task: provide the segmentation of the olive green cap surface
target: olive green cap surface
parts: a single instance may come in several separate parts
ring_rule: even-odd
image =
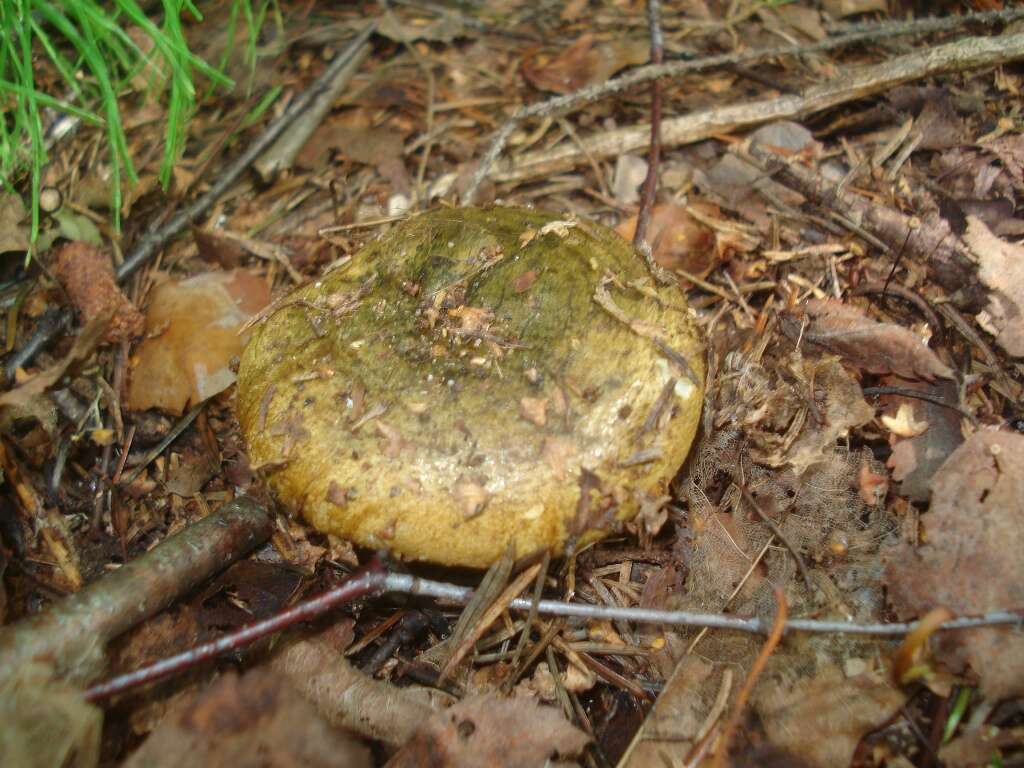
[[[275,303],[255,328],[241,360],[238,387],[239,418],[253,465],[262,469],[281,502],[323,531],[409,558],[453,565],[488,567],[512,542],[519,557],[543,548],[558,554],[593,539],[664,493],[693,441],[702,405],[702,346],[680,291],[655,285],[630,244],[603,226],[526,209],[494,207],[441,209],[411,217],[356,254],[351,261]]]

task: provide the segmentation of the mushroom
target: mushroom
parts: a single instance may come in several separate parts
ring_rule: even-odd
[[[322,531],[416,560],[476,567],[488,567],[512,544],[520,557],[545,548],[558,555],[593,541],[663,495],[686,456],[697,428],[703,399],[702,345],[680,291],[654,284],[632,247],[615,232],[590,222],[522,208],[496,206],[487,208],[443,208],[411,217],[326,274],[271,305],[258,320],[241,360],[238,382],[238,414],[254,466],[262,468],[278,500]]]

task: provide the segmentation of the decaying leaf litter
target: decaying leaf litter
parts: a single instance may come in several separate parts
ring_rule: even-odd
[[[11,745],[45,764],[180,760],[166,745],[190,743],[212,763],[254,759],[257,749],[277,762],[417,765],[439,756],[445,765],[539,765],[548,757],[585,764],[977,765],[1020,755],[1021,638],[1012,625],[884,636],[790,631],[772,648],[756,633],[631,621],[603,606],[758,618],[765,634],[776,617],[870,624],[1019,610],[1021,518],[1021,237],[1020,29],[1009,15],[972,21],[948,7],[914,33],[905,6],[876,3],[692,3],[659,9],[664,59],[656,198],[649,197],[651,88],[603,85],[649,59],[649,19],[641,3],[502,4],[471,14],[428,4],[333,10],[297,6],[256,71],[252,92],[204,106],[169,196],[154,191],[159,106],[140,100],[128,134],[142,173],[119,237],[108,226],[100,134],[86,128],[57,146],[44,180],[65,202],[35,263],[22,270],[28,227],[20,197],[0,197],[8,255],[8,392],[3,395],[3,645],[10,653],[3,683]],[[379,595],[378,572],[333,601],[343,606],[314,621],[305,600],[335,587],[373,554],[274,510],[263,479],[277,467],[251,463],[234,414],[236,363],[246,333],[289,301],[289,289],[349,263],[361,247],[414,211],[470,200],[534,206],[568,220],[645,233],[652,285],[669,275],[684,293],[706,340],[706,393],[698,443],[664,495],[644,497],[637,516],[566,559],[502,557],[484,574],[413,565],[385,564],[432,580],[403,582],[407,593],[441,580],[477,588],[472,601]],[[180,662],[177,676],[89,705],[74,691],[220,638],[216,662]],[[400,458],[406,437],[355,382],[335,406]],[[137,605],[145,580],[123,579],[116,595],[101,576],[148,551],[149,562],[174,563],[146,608]],[[587,394],[568,390],[518,400],[518,418],[538,428]],[[198,519],[239,521],[200,560],[186,556]],[[291,608],[286,631],[244,647],[231,632]],[[474,516],[488,501],[487,483],[468,470],[457,500]],[[269,82],[286,86],[270,114],[249,127],[244,120]],[[561,617],[537,609],[540,598],[595,606],[591,616]],[[489,319],[444,302],[459,328],[486,335]],[[307,308],[310,324],[345,321],[346,305]],[[213,23],[194,26],[195,50],[221,50]],[[565,481],[583,499],[602,495],[583,471]],[[264,128],[290,119],[288,131],[306,140],[273,144]],[[528,294],[543,276],[527,268],[508,288]],[[99,605],[137,604],[100,623]],[[255,553],[214,577],[213,569],[254,549]],[[566,461],[556,442],[545,461]],[[344,506],[348,488],[326,493]]]

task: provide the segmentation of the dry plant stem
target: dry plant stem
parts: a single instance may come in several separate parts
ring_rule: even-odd
[[[530,636],[531,631],[537,617],[537,611],[536,607],[542,597],[544,583],[549,569],[551,557],[550,552],[546,551],[536,578],[530,611],[525,622],[510,663],[510,668],[514,670],[518,668],[519,662]],[[510,676],[504,687],[507,693],[517,681],[514,676]]]
[[[962,28],[970,24],[992,24],[1024,17],[1024,10],[1013,10],[968,14],[963,16],[881,25],[828,39],[813,44],[784,46],[779,48],[747,51],[663,64],[654,64],[638,68],[607,82],[522,108],[496,132],[479,164],[463,200],[464,204],[471,204],[480,184],[489,177],[496,181],[504,180],[491,173],[492,167],[506,145],[509,138],[522,121],[530,118],[560,114],[639,84],[662,78],[727,66],[764,61],[787,56],[797,56],[826,51],[863,42],[876,42],[882,39],[913,34],[923,34]]]
[[[541,567],[541,563],[537,563],[518,575],[503,591],[494,602],[487,608],[476,622],[463,641],[456,647],[451,656],[438,676],[438,686],[443,683],[457,666],[473,648],[483,634],[501,615],[515,597],[523,591],[530,582],[534,580]]]
[[[201,402],[193,408],[179,420],[157,445],[150,449],[139,462],[129,472],[123,479],[124,484],[129,484],[137,478],[147,466],[175,441],[188,426],[192,424],[205,406],[205,402]]]
[[[380,571],[371,571],[349,580],[343,585],[277,614],[271,618],[251,624],[216,640],[200,645],[151,665],[91,687],[86,692],[86,698],[92,701],[107,698],[123,691],[158,680],[223,654],[246,646],[255,641],[305,620],[321,615],[335,607],[380,591],[383,575]]]
[[[776,587],[774,591],[777,608],[771,631],[753,664],[734,702],[729,718],[724,726],[712,764],[714,768],[723,768],[726,764],[730,739],[738,724],[747,701],[769,658],[781,639],[786,624],[787,606],[784,593],[781,587]]]
[[[661,124],[661,148],[678,146],[771,121],[799,118],[858,99],[886,91],[898,85],[947,72],[990,66],[1024,57],[1024,33],[990,38],[970,38],[916,52],[875,65],[852,70],[825,83],[811,87],[798,94],[704,110],[664,120]],[[570,145],[528,153],[489,169],[485,177],[496,183],[518,182],[565,171],[574,167],[588,154],[596,158],[613,157],[643,148],[649,140],[650,125],[642,124],[618,129],[583,139],[582,148]]]
[[[645,244],[649,253],[650,247],[646,240],[656,194],[660,155],[660,129],[662,105],[662,89],[660,80],[656,80],[652,83],[651,96],[651,115],[650,142],[647,174],[642,187],[641,201],[633,243],[638,247]],[[663,63],[664,41],[660,21],[660,0],[647,0],[647,13],[651,42],[650,64],[657,65]]]
[[[40,350],[44,348],[61,332],[71,327],[71,316],[69,312],[56,309],[49,309],[40,317],[35,331],[29,340],[19,349],[13,352],[8,358],[4,366],[4,376],[7,383],[13,383],[18,369],[26,365]]]
[[[71,595],[36,616],[26,619],[0,632],[0,677],[4,677],[29,660],[48,662],[61,674],[75,680],[87,675],[89,664],[110,640],[171,604],[176,598],[247,553],[269,537],[273,526],[270,514],[249,498],[241,497],[224,505],[220,510],[161,543],[158,547]]]
[[[743,485],[738,487],[747,503],[751,505],[759,518],[771,531],[778,540],[783,543],[794,559],[806,587],[809,597],[813,597],[814,591],[806,566],[800,554],[790,542],[778,526],[761,508],[747,487]]]
[[[314,618],[339,605],[366,595],[381,592],[392,592],[439,598],[462,604],[470,603],[475,590],[404,574],[395,574],[370,571],[338,587],[286,611],[278,616],[226,635],[213,643],[206,644],[90,688],[85,694],[92,700],[102,699],[188,668],[194,664],[230,649],[236,649],[297,622]],[[775,623],[769,625],[759,619],[681,611],[612,607],[549,600],[515,599],[508,604],[508,608],[528,612],[534,608],[540,614],[591,619],[724,629],[760,634],[770,632]],[[891,636],[903,635],[915,628],[918,623],[856,624],[852,622],[793,619],[785,623],[785,629],[793,631]],[[952,619],[937,627],[939,631],[974,628],[984,626],[1024,624],[1024,613],[1000,611],[978,617]],[[539,645],[546,645],[557,633],[559,625],[553,622]],[[535,648],[517,674],[536,659],[537,652]]]

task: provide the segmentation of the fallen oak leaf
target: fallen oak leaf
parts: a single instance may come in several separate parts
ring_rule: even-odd
[[[858,308],[833,300],[815,300],[808,300],[798,311],[781,314],[781,329],[788,338],[825,349],[839,355],[849,364],[866,371],[879,374],[892,373],[911,379],[954,378],[952,370],[942,362],[920,337],[909,330],[895,324],[878,322],[868,317]]]
[[[868,673],[847,678],[836,666],[830,664],[818,670],[814,677],[806,677],[789,684],[786,680],[769,680],[755,692],[753,706],[765,726],[767,742],[801,757],[806,765],[823,768],[850,764],[855,751],[863,736],[881,725],[905,703],[906,695],[883,675]]]

